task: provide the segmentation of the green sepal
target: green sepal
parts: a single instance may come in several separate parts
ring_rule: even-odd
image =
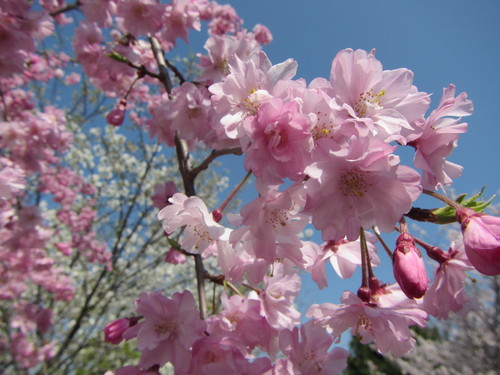
[[[107,54],[107,56],[116,61],[124,63],[128,63],[128,59],[122,55],[113,50],[111,52]]]
[[[168,241],[171,247],[179,251],[182,251],[181,245],[175,240],[169,237],[167,237],[167,241]]]
[[[467,194],[461,194],[454,200],[461,205],[472,209],[477,212],[483,212],[492,202],[496,195],[493,195],[489,200],[485,201],[483,195],[485,188],[484,186],[480,192],[465,200]],[[449,206],[442,207],[432,210],[432,214],[437,219],[433,222],[440,224],[448,224],[456,221],[456,210]],[[482,198],[480,201],[477,199]]]

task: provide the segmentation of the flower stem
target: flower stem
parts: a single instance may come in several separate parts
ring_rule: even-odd
[[[232,199],[245,183],[251,175],[253,171],[249,171],[243,178],[240,182],[233,190],[219,208],[219,210],[222,214],[223,211]]]
[[[379,232],[378,228],[374,227],[372,227],[374,233],[384,249],[392,261],[393,254],[391,250],[385,242],[381,236],[380,232]]]
[[[436,192],[424,189],[422,192],[427,195],[431,196],[447,204],[454,209],[457,210],[461,209],[462,207],[459,203],[443,195]]]

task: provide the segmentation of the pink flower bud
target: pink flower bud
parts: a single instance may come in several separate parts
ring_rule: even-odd
[[[216,209],[212,211],[212,215],[215,222],[220,222],[223,216],[222,211],[220,209]]]
[[[104,328],[104,333],[105,337],[104,341],[112,344],[116,345],[123,341],[123,333],[130,327],[130,323],[129,319],[123,318],[119,319],[107,324]]]
[[[166,254],[165,258],[165,262],[172,264],[182,264],[186,263],[186,256],[175,249],[171,248]]]
[[[107,122],[111,125],[116,126],[120,126],[123,124],[125,115],[126,107],[126,100],[122,99],[117,107],[110,111],[106,117]]]
[[[407,233],[402,233],[398,238],[396,242],[396,249],[393,256],[393,268],[395,277],[397,282],[407,297],[412,298],[421,298],[425,293],[427,289],[429,281],[426,271],[424,262],[420,252],[416,246],[413,237]]]
[[[270,43],[273,39],[273,37],[271,33],[267,27],[263,25],[259,24],[258,24],[254,26],[253,33],[254,31],[256,41],[260,43],[265,45]]]
[[[480,272],[486,275],[500,275],[500,218],[479,213],[469,208],[464,207],[456,212],[456,216],[461,225],[466,255],[473,266]]]

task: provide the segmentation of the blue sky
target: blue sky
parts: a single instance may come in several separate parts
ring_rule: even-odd
[[[257,22],[269,26],[275,40],[264,49],[273,63],[278,63],[288,58],[294,58],[299,64],[297,78],[305,78],[308,82],[316,77],[329,77],[331,62],[338,51],[347,48],[370,50],[375,47],[377,57],[386,69],[407,68],[415,73],[415,85],[422,91],[433,93],[431,111],[438,104],[443,88],[452,83],[456,84],[458,92],[466,91],[474,103],[475,110],[473,116],[467,118],[470,130],[460,138],[458,147],[448,160],[464,166],[463,175],[451,186],[458,192],[477,192],[483,185],[487,186],[486,195],[493,195],[500,187],[499,163],[500,159],[500,121],[497,111],[500,111],[500,0],[423,0],[417,1],[395,0],[363,0],[351,1],[317,0],[303,1],[281,0],[227,0],[245,21],[244,26],[250,30]],[[320,292],[308,279],[304,278],[304,290],[297,304],[303,309],[312,302],[337,302],[343,289],[357,290],[361,279],[356,273],[348,283],[341,280],[329,270],[331,288]],[[391,265],[386,255],[381,253],[381,259],[386,266],[376,273],[382,280],[389,281]],[[231,185],[237,182],[243,172],[233,171]]]

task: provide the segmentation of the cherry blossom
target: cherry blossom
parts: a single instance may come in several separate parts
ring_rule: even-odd
[[[186,226],[182,243],[183,247],[189,252],[200,253],[217,240],[229,240],[230,230],[215,222],[211,214],[201,199],[197,197],[188,197],[181,193],[176,193],[168,200],[171,204],[163,208],[158,214],[158,218],[162,221],[164,230],[168,233],[172,233],[176,229]]]
[[[446,185],[450,185],[454,179],[460,176],[463,168],[445,159],[453,150],[456,146],[459,135],[467,131],[467,124],[460,121],[461,117],[471,115],[473,110],[472,103],[467,97],[466,93],[462,93],[455,98],[455,85],[451,85],[443,89],[443,94],[438,108],[432,112],[428,118],[421,126],[423,131],[421,135],[415,140],[408,144],[416,148],[414,163],[416,167],[423,170],[422,181],[423,188],[429,189],[442,188]]]
[[[205,324],[199,319],[199,315],[196,310],[194,298],[188,291],[174,294],[171,299],[164,296],[159,292],[144,293],[138,298],[136,312],[145,318],[127,330],[123,335],[126,340],[137,336],[137,346],[142,351],[141,368],[148,368],[157,364],[161,366],[168,362],[172,362],[176,368],[176,372],[180,373],[183,369],[187,370],[189,366],[190,349],[194,342],[201,337]]]
[[[323,327],[314,324],[311,319],[299,328],[295,327],[291,330],[283,330],[280,334],[280,346],[287,355],[297,373],[310,374],[340,374],[347,366],[347,358],[348,354],[344,349],[336,348],[327,352],[334,340],[332,336],[327,333]]]
[[[466,271],[470,271],[474,269],[466,256],[462,242],[452,243],[447,253],[440,250],[439,266],[435,269],[433,282],[430,285],[424,297],[422,306],[427,313],[440,319],[447,319],[450,312],[460,313],[461,312],[466,312],[467,308],[471,301],[467,296],[464,290],[464,286],[466,278]]]
[[[319,324],[326,326],[334,338],[339,338],[344,331],[351,327],[352,334],[360,338],[362,343],[368,343],[374,341],[377,349],[382,354],[391,353],[396,356],[400,356],[412,349],[416,342],[411,336],[409,327],[413,325],[425,326],[427,315],[424,311],[418,308],[416,303],[408,299],[395,283],[394,285],[382,288],[369,303],[363,302],[360,298],[348,291],[344,292],[342,296],[342,305],[327,303],[320,305],[312,305],[307,315]]]
[[[306,168],[305,172],[310,178],[305,185],[308,196],[308,202],[305,208],[312,216],[312,221],[316,228],[321,229],[324,240],[342,240],[345,236],[349,242],[358,239],[360,226],[367,229],[374,225],[387,232],[392,231],[394,224],[404,214],[410,210],[412,203],[418,196],[420,192],[419,177],[418,173],[410,168],[399,164],[399,158],[392,154],[393,148],[387,144],[373,138],[362,138],[352,137],[348,144],[336,151],[330,151],[328,160],[315,162]]]
[[[338,53],[333,61],[330,76],[330,81],[334,94],[335,101],[350,113],[352,120],[348,120],[358,131],[362,137],[371,134],[379,139],[386,141],[397,140],[404,143],[404,138],[400,134],[403,129],[411,130],[414,122],[422,120],[430,101],[426,93],[418,92],[416,87],[412,85],[413,79],[413,72],[403,68],[389,71],[382,71],[382,65],[375,57],[374,50],[368,53],[366,51],[346,49]]]

